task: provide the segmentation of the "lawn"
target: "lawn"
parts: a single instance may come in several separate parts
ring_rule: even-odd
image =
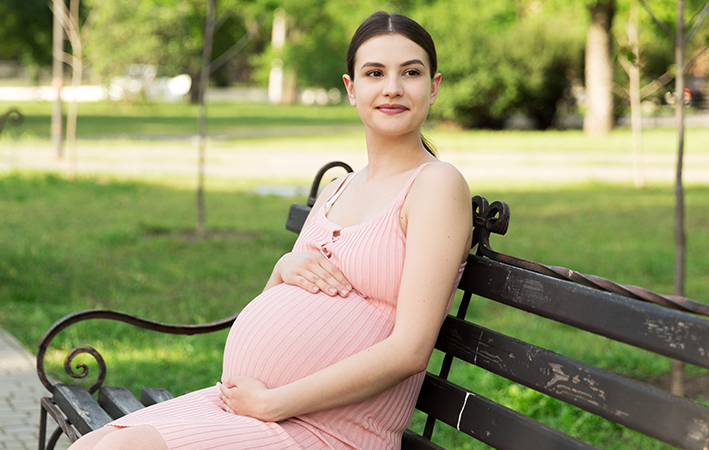
[[[178,138],[197,134],[198,106],[185,103],[167,104],[141,104],[137,105],[118,103],[101,102],[80,104],[76,135],[85,139],[99,138],[144,137],[167,137]],[[317,108],[302,106],[275,108],[266,104],[244,103],[215,103],[208,106],[208,134],[213,135],[232,135],[240,137],[249,130],[264,128],[305,128],[311,131],[318,128],[338,126],[343,127],[359,125],[360,122],[355,109],[347,106],[337,106],[325,108]],[[25,116],[24,122],[17,132],[27,137],[45,139],[49,137],[51,118],[51,103],[22,102],[15,104],[0,101],[0,115],[14,106]]]
[[[179,323],[203,323],[233,314],[260,292],[277,258],[290,248],[296,237],[283,228],[290,203],[305,199],[256,195],[253,182],[236,178],[208,179],[206,196],[208,239],[194,239],[195,213],[194,177],[166,175],[137,178],[117,174],[83,175],[73,182],[54,172],[5,172],[0,175],[0,324],[31,350],[41,333],[63,315],[91,307],[116,309],[160,321]],[[501,252],[671,294],[673,290],[673,187],[655,182],[640,190],[625,184],[582,183],[505,185],[470,180],[474,193],[509,203],[513,215],[508,235],[491,239],[493,248]],[[89,343],[99,349],[109,364],[107,384],[126,385],[136,390],[145,385],[168,387],[175,395],[217,382],[226,331],[207,336],[164,336],[105,321],[74,326],[60,333],[48,358],[55,374],[60,374],[63,356],[71,347]],[[262,148],[276,153],[362,148],[361,128],[355,110],[347,106],[319,108],[216,104],[209,106],[209,135],[222,137],[212,144],[211,154],[243,149],[256,155]],[[196,133],[197,108],[189,105],[128,105],[102,103],[80,105],[79,147],[102,149],[112,146],[129,155],[137,142],[141,152],[155,152],[159,161],[172,162],[190,144],[183,139]],[[649,382],[669,371],[669,360],[591,335],[479,299],[470,307],[469,320],[579,360]],[[474,368],[458,368],[451,377],[479,393],[602,448],[668,448],[567,405]],[[630,151],[630,130],[620,128],[607,137],[588,139],[580,131],[520,132],[464,131],[432,126],[425,131],[444,151],[463,152],[479,149],[506,152],[572,151],[595,156]],[[686,295],[709,303],[709,184],[694,184],[686,187],[688,247]],[[0,138],[0,147],[11,148],[16,142],[47,146],[50,105],[29,103],[18,105],[27,118],[21,128],[8,127]],[[676,134],[670,129],[646,130],[644,148],[648,154],[671,155],[676,151]],[[687,131],[687,150],[693,155],[706,155],[709,129],[692,128]],[[439,424],[436,434],[448,448],[479,449],[487,447],[470,439],[461,439]],[[689,366],[688,376],[704,375],[707,371]],[[435,354],[430,366],[434,371],[441,357]],[[151,142],[167,140],[171,144],[152,147]],[[0,114],[12,105],[0,102]],[[422,418],[416,415],[413,427],[420,427]]]
[[[112,308],[167,322],[196,323],[219,319],[239,310],[262,289],[273,263],[291,246],[296,236],[283,228],[289,203],[297,199],[258,195],[238,189],[207,193],[209,239],[197,240],[190,236],[195,220],[194,192],[158,184],[87,177],[71,182],[55,174],[10,173],[0,178],[0,324],[30,349],[41,333],[55,320],[68,313],[87,308]],[[511,205],[512,221],[508,236],[492,238],[494,249],[553,265],[559,265],[668,293],[672,285],[672,189],[659,187],[640,190],[616,185],[584,184],[559,190],[491,191],[483,193],[491,200],[502,199]],[[57,375],[65,351],[76,345],[90,343],[98,348],[109,362],[108,385],[167,386],[176,394],[213,384],[219,377],[225,331],[208,336],[182,337],[162,336],[125,325],[103,321],[77,325],[61,333],[49,358]],[[651,379],[669,371],[668,360],[541,319],[507,312],[492,302],[476,300],[468,319],[577,359],[641,379]],[[602,448],[664,448],[617,426],[476,369],[457,370],[453,378],[480,393],[552,425],[557,425]],[[690,186],[687,190],[689,246],[687,296],[709,303],[709,186]],[[480,444],[458,440],[440,424],[437,433],[453,448],[486,448]],[[689,367],[689,374],[704,374],[703,370]]]

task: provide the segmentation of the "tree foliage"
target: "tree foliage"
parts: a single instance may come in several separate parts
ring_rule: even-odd
[[[95,36],[89,46],[89,51],[94,64],[94,72],[106,79],[123,73],[132,64],[147,64],[158,67],[158,75],[171,76],[187,72],[193,79],[193,98],[197,99],[196,82],[200,70],[206,17],[206,0],[155,0],[148,2],[140,0],[92,0],[101,3],[101,13],[97,20]],[[230,1],[218,1],[217,20],[218,27],[214,37],[213,54],[216,58],[229,48],[245,34],[258,18],[254,11],[256,2]],[[261,52],[269,36],[261,32],[254,42],[250,42],[244,52],[236,56],[229,67],[239,71],[248,71],[241,78],[248,78],[249,65],[248,58],[249,52]],[[215,73],[214,79],[226,85],[223,69]],[[260,4],[261,8],[268,8],[267,4]],[[239,73],[233,78],[239,79]]]
[[[568,89],[573,82],[583,83],[585,37],[589,22],[588,6],[609,0],[521,0],[496,2],[473,0],[217,0],[218,29],[214,41],[215,59],[253,28],[259,33],[226,65],[212,75],[212,82],[224,85],[236,81],[265,86],[274,60],[280,60],[284,69],[296,75],[299,87],[342,88],[341,76],[345,71],[345,54],[349,39],[360,22],[371,13],[380,9],[409,15],[424,25],[433,35],[439,54],[439,67],[444,77],[440,96],[432,111],[433,116],[471,126],[500,127],[509,116],[519,113],[531,117],[539,129],[553,125],[559,104],[568,98]],[[123,73],[131,64],[149,64],[158,67],[158,75],[172,76],[182,73],[198,76],[204,37],[206,0],[82,0],[89,6],[100,3],[100,13],[86,49],[92,72],[106,81]],[[0,58],[21,59],[24,64],[48,65],[51,60],[51,14],[45,0],[6,0],[0,3]],[[672,68],[671,42],[647,15],[641,15],[642,66],[647,77],[658,77]],[[270,46],[273,14],[278,7],[286,12],[288,33],[286,45],[278,50]],[[615,0],[617,7],[613,32],[619,52],[629,52],[623,38],[629,4],[639,0]],[[674,31],[674,2],[646,0],[658,16]],[[709,42],[709,25],[705,24],[688,46],[689,57]],[[702,4],[702,0],[687,0],[687,10],[692,13]],[[618,70],[615,77],[618,85],[626,85],[625,72]]]
[[[42,66],[51,65],[52,57],[52,14],[48,7],[46,0],[3,0],[0,4],[0,59],[17,60],[32,71],[32,78],[36,79],[38,68]]]
[[[578,17],[578,8],[556,7],[530,2],[533,7],[524,7],[523,3],[452,0],[448,2],[438,2],[425,8],[424,23],[438,41],[439,65],[444,78],[439,99],[434,110],[435,116],[460,122],[466,126],[481,126],[500,127],[507,116],[515,112],[529,114],[541,129],[551,125],[558,104],[573,79],[582,73],[583,23]]]

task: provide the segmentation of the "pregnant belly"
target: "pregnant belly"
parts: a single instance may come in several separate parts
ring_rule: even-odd
[[[394,310],[383,308],[372,301],[353,292],[346,298],[328,296],[321,293],[313,294],[297,287],[282,284],[266,291],[249,303],[236,320],[230,331],[225,348],[222,381],[234,376],[250,376],[263,382],[270,388],[280,386],[304,377],[351,355],[367,348],[389,336],[392,330],[394,321]]]

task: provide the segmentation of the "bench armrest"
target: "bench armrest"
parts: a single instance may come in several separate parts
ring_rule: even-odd
[[[49,392],[54,392],[54,385],[49,379],[45,371],[44,364],[45,355],[50,343],[59,332],[76,323],[88,320],[97,319],[113,320],[130,324],[141,328],[168,334],[184,335],[205,334],[221,330],[230,327],[237,317],[238,313],[219,320],[201,324],[172,324],[154,321],[123,312],[103,309],[95,309],[76,312],[63,317],[54,323],[40,338],[37,343],[38,350],[36,359],[38,378]],[[84,364],[80,364],[76,367],[82,371],[77,373],[72,369],[71,364],[76,355],[87,353],[93,356],[97,362],[99,371],[96,379],[88,389],[91,394],[99,389],[105,380],[106,374],[106,366],[103,358],[97,350],[89,346],[80,346],[72,349],[67,355],[64,362],[64,367],[67,374],[73,378],[85,378],[88,374],[88,367]]]

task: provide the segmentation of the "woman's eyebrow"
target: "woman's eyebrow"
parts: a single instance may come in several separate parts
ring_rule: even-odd
[[[417,59],[413,59],[404,62],[400,64],[400,68],[401,67],[418,64],[425,67],[425,65],[421,60]],[[377,62],[365,62],[361,67],[361,69],[368,67],[384,68],[385,66],[384,64]]]
[[[425,67],[425,65],[421,60],[417,59],[413,59],[403,63],[400,65],[401,67],[406,66],[418,64]]]
[[[376,62],[365,62],[361,67],[361,69],[364,69],[366,67],[371,67],[384,68],[385,66],[384,64]]]

